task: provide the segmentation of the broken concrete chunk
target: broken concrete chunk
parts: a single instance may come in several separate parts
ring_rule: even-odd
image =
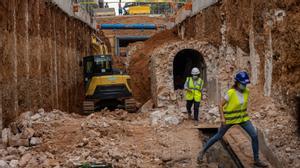
[[[180,122],[179,118],[176,116],[169,116],[164,119],[166,123],[166,124],[173,125],[178,125]]]
[[[149,100],[143,105],[142,106],[140,109],[140,112],[144,113],[147,112],[151,111],[153,109],[154,105],[153,101],[152,100],[151,98],[150,100]]]
[[[3,149],[0,149],[0,157],[4,157],[4,156],[8,155],[8,154],[7,150]]]
[[[6,149],[9,155],[17,155],[19,152],[17,148],[11,147],[9,147]]]
[[[39,108],[41,109],[38,109],[38,113],[45,113],[45,110],[43,108]]]
[[[22,146],[29,146],[29,141],[26,137],[26,139],[21,138],[20,135],[21,134],[16,134],[18,135],[11,136],[9,140],[9,146],[17,147]]]
[[[10,167],[13,168],[17,168],[19,163],[19,161],[17,160],[11,160],[9,164]]]
[[[158,124],[159,120],[161,119],[163,115],[164,115],[166,114],[161,111],[156,111],[150,114],[150,119],[151,125],[155,125]]]
[[[30,145],[31,145],[33,146],[38,145],[42,143],[42,139],[37,137],[32,137],[30,140]]]
[[[10,168],[8,164],[7,165],[6,161],[2,160],[0,160],[0,167],[3,168]]]
[[[218,107],[214,107],[210,109],[209,109],[208,113],[212,115],[216,115],[215,116],[219,115],[219,108]]]
[[[32,156],[30,153],[25,153],[27,154],[23,155],[19,162],[19,166],[22,167],[26,166],[29,161],[31,160]]]
[[[11,132],[10,133],[10,128],[5,128],[2,132],[2,142],[4,146],[8,146],[9,139]]]
[[[27,148],[23,146],[19,146],[21,147],[18,147],[19,154],[24,155],[25,151],[26,153]]]
[[[41,118],[42,117],[41,114],[38,113],[36,114],[32,116],[31,115],[31,120],[34,121],[35,121]]]
[[[17,160],[19,157],[15,155],[8,155],[2,158],[2,160],[4,160],[8,162],[9,161],[13,160]]]
[[[38,158],[36,157],[32,157],[27,164],[26,168],[27,167],[31,167],[29,168],[38,167],[39,167]]]
[[[23,132],[21,134],[21,138],[26,139],[31,139],[29,138],[33,137],[34,133],[35,133],[34,129],[30,128],[25,128]]]
[[[13,123],[10,123],[9,127],[11,131],[11,133],[15,135],[21,132],[19,130],[16,122],[11,122]]]

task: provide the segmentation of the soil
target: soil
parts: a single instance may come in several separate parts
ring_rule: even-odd
[[[192,121],[185,121],[178,125],[172,125],[164,126],[160,125],[152,126],[149,121],[149,113],[140,113],[134,114],[121,110],[110,111],[106,110],[102,110],[101,112],[95,113],[88,116],[81,116],[73,114],[64,114],[59,116],[54,119],[48,117],[40,118],[32,123],[36,135],[40,135],[44,142],[38,146],[27,148],[26,153],[31,153],[33,160],[38,160],[43,167],[50,167],[50,165],[59,165],[63,167],[74,167],[74,165],[89,162],[103,162],[110,163],[115,167],[142,167],[146,168],[151,167],[197,168],[196,158],[201,146],[201,141],[199,131],[192,127]],[[29,162],[26,167],[37,166]],[[41,159],[45,154],[47,159]],[[46,115],[52,116],[49,111]],[[51,121],[45,121],[46,118]]]
[[[0,74],[0,93],[1,99],[0,106],[2,106],[4,125],[7,126],[9,122],[13,121],[21,112],[29,110],[34,110],[42,107],[48,110],[58,108],[65,111],[80,112],[81,108],[81,103],[84,97],[83,78],[83,69],[79,66],[82,57],[91,54],[90,44],[91,42],[91,35],[95,33],[109,45],[107,40],[101,31],[97,32],[82,22],[70,17],[60,9],[52,4],[45,1],[39,1],[31,0],[27,1],[17,0],[11,1],[5,0],[0,2],[0,65],[1,69]]]
[[[150,97],[151,96],[150,87],[151,82],[150,81],[149,67],[150,59],[152,52],[155,48],[161,45],[166,42],[176,41],[177,40],[181,40],[177,37],[176,33],[177,33],[174,29],[172,30],[166,30],[156,34],[150,39],[144,42],[143,45],[139,45],[139,46],[135,53],[131,56],[129,64],[129,68],[128,70],[130,75],[133,80],[132,84],[133,92],[134,95],[136,99],[142,103],[145,103]]]

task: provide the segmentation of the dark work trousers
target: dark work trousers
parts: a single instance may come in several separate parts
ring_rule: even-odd
[[[191,109],[194,104],[194,120],[198,121],[199,120],[198,115],[199,117],[199,112],[200,102],[196,102],[193,100],[187,100],[186,105],[187,111],[190,115],[192,113]]]

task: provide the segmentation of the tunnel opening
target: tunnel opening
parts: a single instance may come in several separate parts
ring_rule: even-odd
[[[206,80],[206,67],[204,59],[201,53],[196,50],[192,49],[184,49],[177,53],[174,59],[173,64],[173,70],[174,84],[174,88],[175,90],[184,88],[184,84],[187,77],[191,76],[191,71],[193,67],[198,67],[201,73],[200,76],[205,82]]]

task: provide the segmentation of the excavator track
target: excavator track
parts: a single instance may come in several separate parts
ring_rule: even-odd
[[[125,110],[129,112],[136,112],[137,110],[136,101],[135,100],[131,98],[132,99],[125,99]]]
[[[94,112],[95,110],[95,102],[93,101],[84,101],[83,104],[83,110],[84,114],[89,114]]]

